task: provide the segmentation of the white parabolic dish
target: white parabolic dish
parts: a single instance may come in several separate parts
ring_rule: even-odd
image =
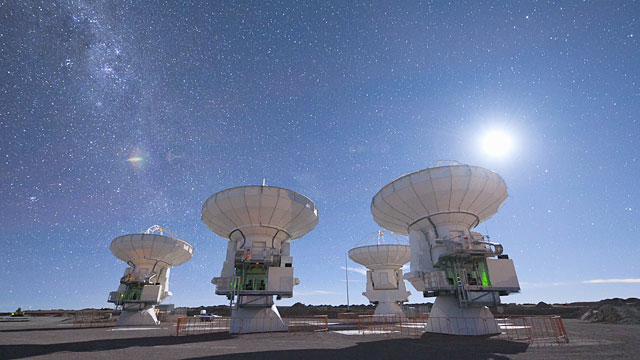
[[[192,258],[193,251],[193,247],[186,242],[172,237],[156,234],[130,234],[118,237],[112,241],[110,249],[116,257],[128,263],[130,262],[137,266],[144,264],[152,264],[158,261],[165,263],[171,266],[181,265]]]
[[[363,246],[351,249],[348,254],[353,261],[373,270],[387,268],[392,268],[396,269],[400,268],[409,261],[411,257],[410,246],[406,245],[386,244],[382,244],[378,245],[371,245]]]
[[[498,174],[485,168],[467,165],[450,165],[430,168],[405,175],[393,181],[381,189],[372,199],[371,208],[374,219],[380,226],[399,234],[408,235],[409,229],[412,225],[422,220],[427,219],[435,225],[439,223],[454,222],[471,228],[488,219],[496,213],[508,196],[506,184]]]
[[[309,232],[318,224],[318,213],[315,204],[305,196],[290,190],[278,187],[257,185],[237,187],[221,191],[213,195],[204,203],[202,211],[202,219],[208,228],[223,238],[229,238],[232,232],[239,230],[246,236],[272,236],[281,231],[286,233],[288,240],[297,239]]]

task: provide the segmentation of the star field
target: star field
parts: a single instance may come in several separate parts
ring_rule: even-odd
[[[511,194],[498,215],[477,229],[501,243],[514,261],[522,287],[521,294],[503,298],[504,302],[570,301],[636,296],[640,291],[640,247],[636,238],[640,228],[640,160],[640,5],[637,1],[583,2],[378,2],[241,2],[97,1],[69,0],[45,2],[0,1],[0,288],[0,310],[105,307],[108,292],[115,290],[126,266],[109,252],[110,241],[119,235],[142,231],[154,224],[170,228],[195,247],[193,260],[173,270],[169,285],[174,296],[166,302],[181,305],[224,304],[227,299],[215,295],[210,279],[220,273],[227,245],[200,222],[201,205],[211,194],[229,187],[262,183],[289,188],[307,196],[317,204],[321,222],[315,230],[292,244],[295,274],[301,281],[289,303],[345,303],[344,264],[346,251],[364,236],[378,229],[369,210],[371,198],[381,187],[402,174],[427,167],[436,160],[450,159],[490,168],[503,176]],[[493,159],[482,152],[482,135],[496,127],[513,134],[513,153],[501,159]],[[352,302],[363,303],[364,276],[350,272]],[[412,303],[424,298],[408,285]]]

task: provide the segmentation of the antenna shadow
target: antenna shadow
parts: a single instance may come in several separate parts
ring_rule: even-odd
[[[213,359],[261,359],[276,358],[280,360],[299,359],[311,360],[342,359],[488,359],[508,359],[513,355],[526,352],[530,344],[521,342],[484,338],[456,337],[452,336],[428,334],[419,339],[393,339],[368,342],[361,342],[354,346],[341,349],[312,349],[250,352],[190,358],[190,360]]]
[[[214,341],[228,339],[233,337],[227,333],[212,333],[208,334],[187,336],[167,336],[151,337],[129,338],[105,339],[76,342],[49,344],[30,344],[8,345],[0,345],[0,359],[18,359],[43,355],[61,352],[70,352],[74,353],[104,351],[122,349],[132,347],[149,347],[165,345],[174,345]],[[92,356],[87,353],[87,357]]]

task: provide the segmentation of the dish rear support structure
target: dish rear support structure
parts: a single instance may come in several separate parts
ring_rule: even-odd
[[[213,277],[212,283],[216,286],[216,294],[226,296],[230,301],[232,313],[229,333],[245,333],[287,331],[287,327],[281,318],[277,308],[274,303],[274,299],[289,298],[293,296],[293,286],[299,284],[299,279],[294,277],[293,259],[290,253],[290,241],[301,237],[313,229],[318,223],[318,213],[314,203],[302,195],[287,189],[263,185],[231,188],[214,194],[203,204],[202,219],[206,226],[218,235],[228,239],[226,257],[220,277]]]
[[[376,304],[375,315],[387,315],[402,316],[403,314],[400,304],[407,301],[410,294],[406,289],[401,268],[410,260],[410,247],[405,244],[384,244],[383,232],[379,230],[377,244],[371,245],[357,246],[350,250],[348,254],[352,261],[364,266],[368,269],[366,275],[367,279],[366,286],[366,292],[361,293],[373,304]]]
[[[155,225],[142,234],[132,234],[120,236],[112,241],[110,248],[114,255],[129,265],[125,270],[117,290],[109,294],[108,301],[122,309],[116,325],[159,325],[154,307],[173,294],[169,290],[169,277],[171,267],[180,265],[191,259],[193,252],[193,247],[184,241],[168,236],[163,235],[163,229]]]
[[[513,262],[505,255],[501,244],[488,241],[488,237],[470,230],[495,214],[508,196],[505,181],[497,174],[485,168],[456,164],[433,167],[402,176],[384,187],[373,198],[371,208],[375,221],[387,229],[400,234],[409,235],[411,251],[410,271],[403,276],[417,290],[423,292],[425,297],[436,297],[425,331],[429,332],[459,335],[491,335],[501,333],[488,307],[500,304],[500,297],[520,290]]]

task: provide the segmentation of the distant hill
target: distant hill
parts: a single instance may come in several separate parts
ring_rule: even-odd
[[[583,321],[629,324],[640,324],[640,299],[636,298],[631,298],[625,299],[615,298],[603,300],[589,307],[587,311],[580,317]]]
[[[535,304],[529,303],[521,304],[507,303],[490,309],[496,315],[558,315],[564,318],[578,318],[590,322],[627,323],[640,324],[640,299],[635,298],[623,299],[614,298],[602,300],[597,302],[578,302],[558,304],[549,304],[542,302]],[[353,315],[359,315],[374,314],[375,305],[369,304],[349,305],[306,305],[299,302],[291,306],[278,306],[280,314],[285,317],[323,315],[327,315],[331,318],[337,318],[338,314],[349,313]],[[110,308],[71,310],[64,309],[48,310],[34,310],[24,311],[27,316],[72,316],[78,312],[111,312],[115,315],[120,312]],[[176,313],[189,316],[198,315],[204,309],[206,313],[224,316],[230,316],[230,309],[228,305],[203,306],[196,307],[175,307]],[[415,304],[404,304],[403,308],[406,313],[426,313],[430,311],[432,303],[417,303]],[[10,313],[0,313],[0,315],[10,315]]]

